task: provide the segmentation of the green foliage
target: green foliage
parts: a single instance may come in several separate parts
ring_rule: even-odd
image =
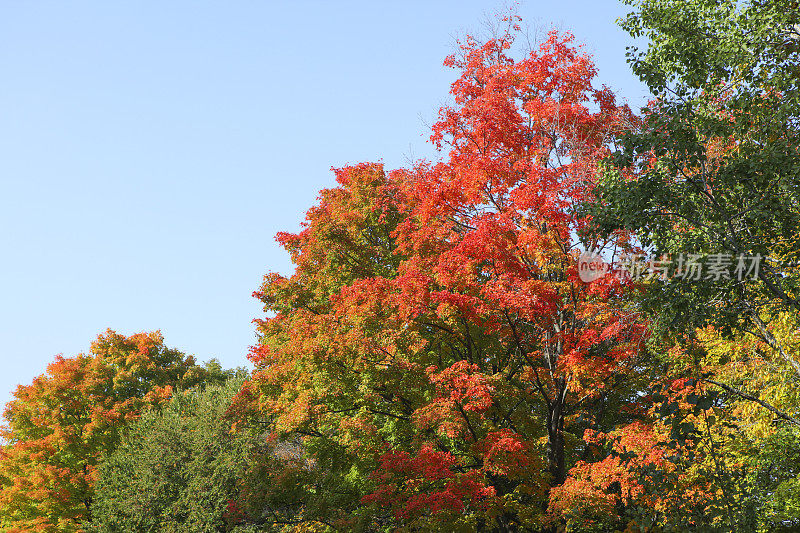
[[[624,0],[634,10],[619,22],[633,37],[646,41],[646,49],[629,48],[628,59],[633,70],[654,94],[637,128],[621,137],[617,152],[607,160],[592,202],[584,207],[600,235],[626,230],[653,256],[690,254],[734,256],[730,277],[673,278],[644,282],[638,303],[652,320],[652,346],[663,353],[664,368],[656,378],[680,398],[655,397],[654,429],[665,423],[665,430],[652,443],[651,450],[662,449],[667,462],[647,462],[644,450],[624,459],[645,492],[641,498],[630,500],[628,511],[641,526],[657,526],[665,530],[764,531],[794,530],[797,526],[797,471],[794,465],[798,434],[800,359],[797,331],[800,248],[800,97],[800,13],[796,0]],[[758,275],[734,276],[738,255],[762,257]],[[681,500],[674,497],[679,486],[690,492]],[[676,392],[687,387],[693,391],[685,397]]]
[[[239,520],[237,503],[241,484],[248,470],[250,453],[260,442],[259,432],[246,428],[231,433],[231,424],[224,416],[234,395],[240,390],[244,379],[241,375],[218,385],[177,393],[162,410],[149,412],[131,426],[116,451],[108,456],[100,468],[95,501],[92,507],[93,529],[98,532],[151,531],[230,531]]]
[[[800,258],[800,151],[800,88],[795,81],[800,70],[799,17],[796,0],[626,0],[637,9],[620,22],[633,37],[647,38],[649,45],[644,53],[635,47],[629,49],[629,60],[633,69],[657,97],[646,110],[640,129],[624,136],[596,191],[597,200],[589,210],[603,233],[627,228],[655,255],[685,253],[763,256],[758,279],[743,283],[736,279],[672,280],[668,283],[654,283],[646,301],[664,326],[674,328],[715,323],[729,328],[739,326],[764,307],[787,307],[800,310],[797,299],[800,276],[796,267]]]

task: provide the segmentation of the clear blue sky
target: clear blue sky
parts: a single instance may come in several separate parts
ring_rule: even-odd
[[[0,2],[0,359],[0,402],[5,403],[17,383],[29,383],[57,354],[72,355],[87,350],[91,339],[109,327],[126,334],[161,328],[167,343],[205,360],[217,356],[226,367],[245,365],[247,349],[255,340],[252,322],[262,311],[251,295],[269,269],[289,273],[289,259],[272,239],[277,230],[295,231],[320,189],[334,183],[329,167],[380,159],[392,168],[405,165],[408,157],[431,157],[427,129],[456,74],[441,65],[453,48],[452,36],[479,27],[484,15],[502,8],[501,2],[454,1],[352,2],[56,1]],[[519,10],[527,23],[569,29],[595,56],[602,80],[637,106],[647,93],[629,72],[624,55],[629,39],[614,22],[627,9],[614,0],[526,1]]]

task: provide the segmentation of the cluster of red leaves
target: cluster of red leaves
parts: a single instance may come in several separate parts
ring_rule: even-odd
[[[427,513],[444,513],[461,514],[470,506],[477,508],[486,508],[491,504],[496,495],[494,488],[485,485],[475,471],[460,473],[455,470],[456,460],[451,453],[435,450],[429,445],[423,445],[414,457],[403,451],[386,453],[381,458],[380,465],[374,476],[379,485],[379,489],[361,499],[365,503],[391,506],[397,518],[406,520],[421,516]]]
[[[480,372],[478,366],[464,361],[460,361],[441,371],[435,366],[431,366],[427,370],[430,381],[436,387],[436,397],[430,402],[416,410],[414,414],[415,423],[421,429],[433,429],[450,438],[464,438],[468,429],[472,434],[472,439],[475,440],[474,430],[470,427],[467,413],[475,413],[479,415],[486,412],[492,405],[492,379]]]

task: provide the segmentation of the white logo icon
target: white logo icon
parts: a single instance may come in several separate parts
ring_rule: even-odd
[[[594,251],[587,251],[581,253],[578,259],[578,274],[580,279],[585,282],[589,283],[605,276],[609,271],[609,265],[600,254]]]

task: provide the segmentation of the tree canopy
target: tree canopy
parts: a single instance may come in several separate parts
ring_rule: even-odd
[[[89,523],[98,465],[103,454],[116,446],[126,424],[140,416],[141,412],[159,405],[168,399],[174,390],[187,388],[222,376],[196,364],[193,358],[166,346],[160,332],[140,333],[128,337],[109,330],[92,342],[90,353],[70,357],[58,356],[45,372],[29,385],[20,385],[5,409],[2,436],[5,442],[0,450],[0,523],[5,531],[84,531]]]
[[[520,18],[504,16],[490,38],[465,37],[444,63],[457,74],[430,134],[440,156],[391,171],[374,162],[333,169],[337,184],[321,191],[298,232],[276,236],[294,264],[290,274],[268,273],[255,294],[265,313],[255,321],[258,338],[249,355],[254,371],[224,371],[216,361],[199,367],[192,358],[165,346],[159,332],[123,336],[109,330],[97,338],[88,354],[57,358],[42,376],[18,388],[6,410],[0,461],[0,527],[4,531],[156,531],[317,532],[348,531],[737,532],[796,531],[800,525],[800,196],[800,91],[800,14],[796,0],[624,0],[633,9],[619,24],[646,47],[628,49],[631,68],[652,91],[653,100],[637,114],[597,81],[593,60],[569,33],[552,31],[531,49],[519,50]],[[644,259],[642,277],[617,259]]]

